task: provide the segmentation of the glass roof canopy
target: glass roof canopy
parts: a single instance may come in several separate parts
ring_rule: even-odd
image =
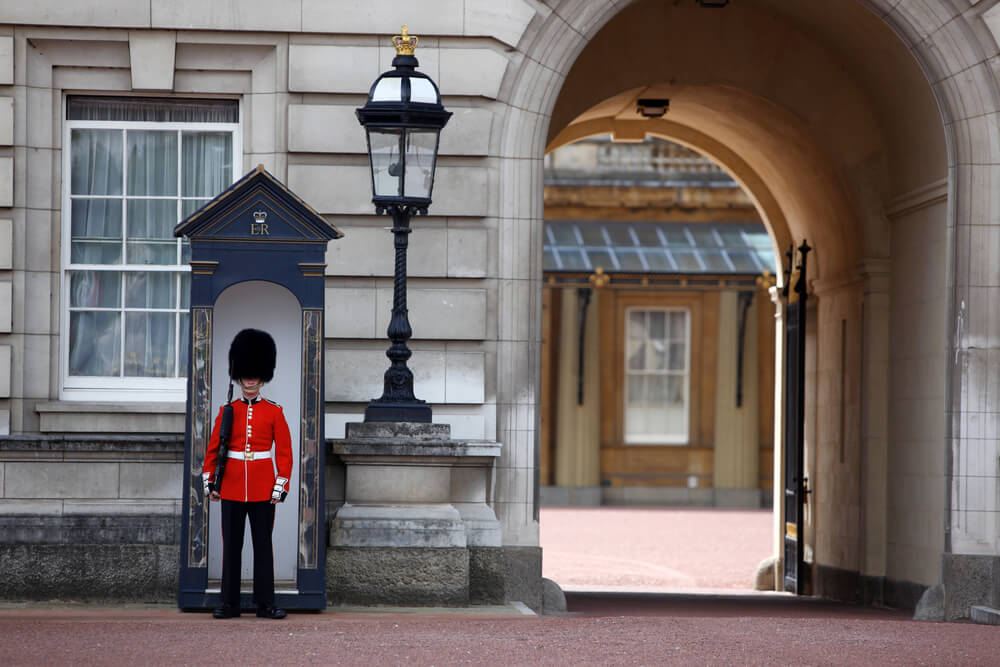
[[[606,273],[657,274],[759,274],[766,270],[775,273],[776,266],[770,239],[765,227],[759,223],[729,222],[702,223],[583,221],[547,221],[544,228],[544,251],[543,270],[547,273],[569,273],[592,272],[599,267]]]

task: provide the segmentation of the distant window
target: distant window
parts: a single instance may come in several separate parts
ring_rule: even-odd
[[[689,440],[690,342],[690,311],[683,309],[650,309],[630,308],[626,310],[625,333],[625,346],[624,439],[627,444],[687,444]]]
[[[236,101],[218,101],[82,97],[67,98],[67,119],[64,132],[63,299],[62,362],[65,397],[122,400],[151,397],[146,392],[155,392],[158,399],[183,400],[189,320],[189,249],[186,241],[173,237],[173,226],[233,183],[239,161],[239,109]]]

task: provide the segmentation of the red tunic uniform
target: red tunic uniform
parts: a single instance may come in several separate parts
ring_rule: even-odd
[[[276,480],[275,465],[278,477],[284,481],[284,490],[288,492],[288,481],[291,476],[293,459],[290,434],[281,406],[259,396],[251,404],[243,398],[233,401],[233,425],[229,448],[231,456],[226,463],[220,495],[223,499],[241,502],[270,501]],[[203,473],[209,474],[209,481],[213,483],[219,447],[219,437],[222,413],[220,408],[205,455]],[[274,457],[265,457],[274,442]]]

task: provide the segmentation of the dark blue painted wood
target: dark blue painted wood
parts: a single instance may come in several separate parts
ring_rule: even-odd
[[[173,234],[189,238],[191,248],[191,307],[212,308],[224,289],[238,283],[257,280],[272,282],[285,287],[298,299],[301,308],[323,309],[325,301],[324,269],[327,243],[344,235],[259,165],[205,206],[177,225]],[[181,609],[205,608],[219,604],[219,594],[207,594],[207,567],[191,567],[188,562],[188,541],[194,539],[189,528],[191,502],[202,502],[200,489],[186,488],[197,475],[190,474],[193,462],[198,460],[192,444],[192,398],[190,390],[188,397],[182,520],[182,536],[178,604]],[[315,545],[315,569],[298,569],[297,595],[279,594],[277,603],[291,609],[323,609],[326,601],[325,540]],[[325,488],[310,490],[315,518],[325,535]],[[322,414],[317,414],[316,432],[319,436],[318,466],[325,470],[325,453]],[[189,331],[189,359],[193,358]]]

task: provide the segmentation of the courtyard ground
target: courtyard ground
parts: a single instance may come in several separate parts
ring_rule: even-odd
[[[543,507],[540,513],[540,541],[543,548],[543,575],[567,590],[687,591],[695,589],[735,591],[752,589],[755,572],[760,562],[773,554],[772,511],[692,508],[595,507],[591,508]]]
[[[704,510],[584,510],[552,508],[541,511],[546,576],[566,582],[569,610],[567,614],[540,617],[525,614],[515,606],[465,609],[333,608],[321,613],[294,613],[280,622],[245,616],[221,622],[204,613],[181,613],[170,605],[94,605],[60,602],[0,603],[0,665],[263,665],[286,664],[408,666],[495,665],[1000,665],[1000,627],[958,623],[923,623],[912,621],[908,611],[861,607],[777,593],[753,593],[748,586],[757,562],[770,553],[770,514]]]

